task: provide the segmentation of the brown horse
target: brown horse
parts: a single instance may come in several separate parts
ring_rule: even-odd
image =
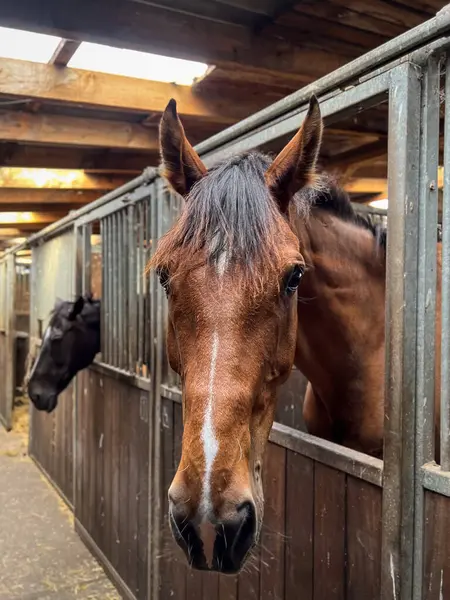
[[[303,126],[273,162],[265,155],[255,152],[237,156],[208,171],[187,140],[172,100],[161,120],[160,141],[164,174],[171,187],[186,199],[180,220],[161,240],[149,266],[156,269],[168,296],[169,310],[167,348],[170,365],[182,378],[184,430],[181,461],[169,491],[169,517],[174,536],[193,567],[231,573],[239,570],[259,536],[263,512],[261,469],[265,447],[273,421],[277,387],[287,379],[294,363],[310,381],[304,404],[304,416],[309,432],[359,450],[380,456],[383,444],[386,233],[355,214],[346,194],[327,177],[314,174],[323,128],[318,101],[313,96]]]

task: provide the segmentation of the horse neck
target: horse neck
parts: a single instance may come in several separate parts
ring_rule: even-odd
[[[308,219],[296,219],[294,225],[306,263],[310,267],[299,289],[296,364],[322,398],[342,398],[346,395],[358,392],[382,377],[384,360],[384,333],[385,261],[384,249],[379,246],[372,232],[356,224],[347,222],[322,209],[314,208]]]

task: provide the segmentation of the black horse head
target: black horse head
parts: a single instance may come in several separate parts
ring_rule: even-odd
[[[51,412],[56,408],[58,396],[69,384],[77,372],[89,366],[93,361],[96,355],[100,350],[100,301],[87,297],[80,297],[74,302],[57,300],[51,315],[50,321],[43,338],[40,350],[32,368],[28,381],[28,395],[37,409]]]

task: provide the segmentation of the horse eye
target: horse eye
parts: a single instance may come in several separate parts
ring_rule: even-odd
[[[288,296],[292,296],[296,291],[298,287],[305,270],[302,265],[295,265],[288,273],[285,278],[284,287],[284,293]]]
[[[161,286],[164,288],[166,295],[167,297],[169,293],[169,274],[167,270],[165,269],[158,269],[157,272]]]

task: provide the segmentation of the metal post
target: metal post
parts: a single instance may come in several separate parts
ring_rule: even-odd
[[[445,117],[444,140],[444,181],[442,223],[442,293],[441,328],[442,332],[441,347],[441,420],[440,426],[441,468],[445,471],[450,471],[450,351],[450,229],[450,101],[450,57],[448,57],[446,67],[445,94]]]
[[[106,318],[107,360],[108,364],[113,364],[113,286],[112,282],[113,248],[113,219],[111,215],[106,218],[107,238],[108,242],[107,253],[107,268],[105,271],[105,276],[107,283],[107,313]]]
[[[423,545],[424,525],[423,512],[424,492],[420,474],[421,467],[434,459],[434,413],[435,361],[429,358],[435,355],[436,281],[436,253],[438,192],[439,130],[439,96],[440,62],[438,57],[431,57],[423,80],[420,152],[420,184],[418,209],[419,213],[418,258],[417,339],[416,424],[416,478],[414,551],[413,588],[413,600],[422,600],[423,556]]]
[[[418,192],[420,112],[421,95],[420,70],[407,62],[393,72],[389,100],[389,136],[388,145],[389,167],[389,230],[387,255],[386,332],[386,376],[383,510],[381,568],[381,600],[410,600],[412,592],[413,537],[414,527],[415,407],[417,269],[418,247],[417,243],[418,225],[417,199]]]
[[[118,357],[118,339],[119,323],[118,316],[119,306],[118,297],[119,291],[118,287],[119,251],[118,224],[118,217],[117,212],[112,215],[112,261],[110,267],[111,267],[112,287],[112,325],[113,325],[111,334],[112,344],[111,366],[119,366]]]
[[[128,306],[128,330],[127,334],[128,338],[128,368],[132,373],[136,374],[136,353],[137,345],[136,341],[137,325],[136,319],[137,307],[137,293],[136,270],[136,256],[137,242],[135,218],[135,206],[131,205],[128,209],[128,231],[129,249],[128,256],[129,260],[128,267],[128,273],[129,277],[128,286],[129,291]]]

